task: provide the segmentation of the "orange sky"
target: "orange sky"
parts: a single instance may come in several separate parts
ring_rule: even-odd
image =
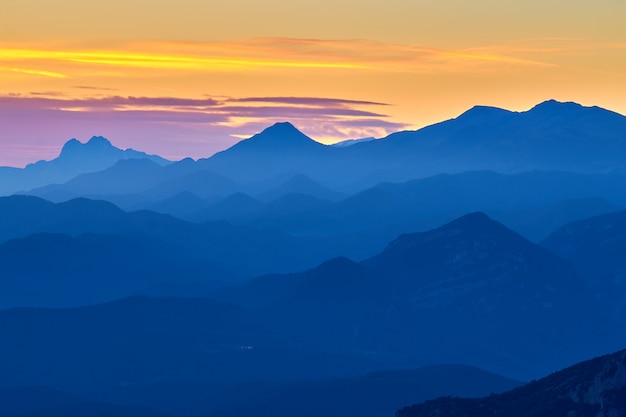
[[[626,115],[626,0],[552,0],[517,2],[486,0],[389,0],[385,2],[336,0],[299,1],[291,0],[204,2],[195,0],[151,1],[1,0],[0,5],[0,137],[0,165],[20,165],[38,159],[54,157],[62,143],[74,136],[83,141],[92,135],[105,135],[119,147],[132,147],[174,158],[207,156],[275,121],[289,120],[317,140],[329,142],[355,137],[380,136],[395,130],[419,127],[453,117],[478,103],[523,111],[548,98],[606,107]]]

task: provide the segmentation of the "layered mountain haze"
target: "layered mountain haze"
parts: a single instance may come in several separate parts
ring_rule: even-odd
[[[229,290],[223,298],[250,308],[260,308],[270,314],[272,320],[313,339],[322,346],[368,352],[379,358],[435,360],[469,363],[524,378],[540,375],[559,363],[566,365],[597,351],[603,344],[617,345],[623,338],[612,333],[622,326],[601,316],[592,295],[587,293],[582,279],[568,263],[480,213],[463,217],[432,231],[402,236],[389,244],[382,253],[359,263],[343,258],[328,261],[309,271],[287,276],[265,276],[252,281],[237,290]]]
[[[56,204],[31,196],[0,197],[0,255],[5,279],[0,282],[0,306],[74,306],[129,295],[158,285],[171,284],[202,284],[211,289],[215,280],[231,282],[268,272],[287,271],[313,265],[341,250],[343,243],[325,246],[324,241],[294,237],[280,232],[253,229],[232,225],[223,221],[206,222],[201,224],[189,223],[170,216],[148,211],[125,212],[109,202],[79,199]],[[39,254],[39,263],[27,262],[33,253]],[[108,283],[114,274],[117,284]]]
[[[301,133],[290,123],[277,123],[260,133],[206,159],[178,162],[192,171],[208,171],[223,175],[243,184],[301,175],[341,191],[353,191],[371,186],[381,181],[402,181],[443,173],[456,173],[471,170],[491,170],[502,173],[516,173],[534,170],[563,171],[592,174],[623,171],[624,133],[626,129],[626,117],[597,107],[584,107],[577,104],[547,101],[526,112],[514,112],[488,107],[476,107],[456,118],[415,131],[398,132],[378,140],[362,141],[346,147],[336,147],[323,145]],[[106,161],[85,162],[91,172],[107,168],[120,159],[149,157],[131,150],[111,152],[102,138],[94,138],[88,147],[72,140],[67,144],[69,154],[83,147],[108,149]],[[4,192],[23,191],[41,184],[14,183]],[[85,171],[75,168],[71,175],[49,182],[63,182]],[[37,173],[47,167],[53,172],[51,164],[60,165],[60,160],[40,164]],[[35,172],[33,167],[23,171],[5,168],[5,172]],[[5,188],[14,181],[7,177]],[[149,176],[138,170],[135,175]],[[94,190],[91,195],[101,193]],[[157,163],[164,164],[160,158]]]
[[[626,347],[626,117],[604,109],[549,100],[521,113],[479,105],[454,118],[422,129],[326,145],[312,139],[287,122],[281,122],[210,157],[172,161],[132,149],[120,150],[103,137],[67,142],[56,159],[19,168],[0,167],[0,375],[0,415],[9,417],[110,416],[228,417],[347,416],[423,416],[624,416],[623,351],[569,368],[576,363]],[[152,104],[224,106],[213,99],[184,102],[162,98]],[[318,99],[339,109],[376,103]],[[311,99],[285,98],[267,105],[295,104],[300,112]],[[377,135],[356,129],[348,137]],[[348,133],[347,123],[336,128]]]
[[[623,162],[618,156],[624,152],[624,133],[626,129],[626,117],[597,107],[587,108],[574,103],[561,103],[551,100],[538,105],[526,112],[514,112],[488,107],[475,107],[457,118],[418,130],[395,133],[379,140],[363,141],[347,147],[325,147],[304,136],[288,123],[278,124],[202,162],[211,169],[242,181],[250,180],[259,175],[269,176],[297,172],[325,182],[340,182],[345,186],[350,184],[385,180],[400,181],[444,172],[451,173],[473,170],[492,170],[504,173],[512,173],[536,170],[565,171],[584,173],[602,173],[624,169]],[[244,168],[240,170],[232,169],[236,164]]]

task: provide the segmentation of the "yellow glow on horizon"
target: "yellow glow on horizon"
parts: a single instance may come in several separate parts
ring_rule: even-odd
[[[109,97],[230,98],[268,97],[318,97],[390,104],[375,108],[346,105],[346,109],[367,110],[379,117],[368,128],[366,116],[360,116],[361,130],[346,122],[335,138],[404,126],[413,129],[454,117],[475,105],[489,105],[522,112],[544,100],[575,101],[585,105],[598,105],[626,115],[626,0],[575,1],[567,0],[529,0],[522,2],[487,0],[391,0],[384,2],[369,0],[293,0],[165,1],[133,0],[0,0],[0,94],[32,98],[31,106],[48,106],[47,98],[69,100],[63,107],[78,113],[88,125],[90,113],[105,110],[124,113],[124,128],[144,129],[145,125],[132,125],[133,112],[155,112],[150,123],[160,123],[158,111],[173,113],[180,110],[174,106],[95,103]],[[291,110],[299,104],[268,102],[252,104],[234,101],[220,109],[213,108],[206,124],[198,123],[197,108],[181,106],[180,111],[190,113],[188,120],[176,113],[181,130],[168,132],[171,138],[187,137],[190,142],[213,129],[246,137],[252,130],[278,119],[281,112],[272,107]],[[307,126],[302,108],[288,114],[316,139],[328,143],[334,139],[311,111]],[[227,114],[229,107],[265,107],[267,118],[243,111]],[[6,141],[23,135],[5,133]],[[69,131],[74,122],[62,126]]]
[[[54,78],[67,78],[67,76],[63,74],[55,72],[40,70],[26,69],[22,68],[0,67],[0,71],[7,71],[24,74],[32,75],[36,75]]]
[[[126,67],[173,69],[203,69],[207,70],[216,69],[249,69],[257,67],[315,68],[358,69],[367,68],[363,65],[354,63],[336,62],[293,61],[279,60],[269,60],[250,58],[228,58],[163,55],[117,51],[104,51],[100,52],[82,51],[66,51],[23,49],[0,48],[0,61],[29,60],[64,61],[79,63],[99,64]]]

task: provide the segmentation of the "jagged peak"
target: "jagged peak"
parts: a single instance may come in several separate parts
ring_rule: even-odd
[[[114,148],[110,141],[104,137],[100,136],[94,136],[84,144],[75,138],[71,139],[65,143],[61,151],[61,155],[67,155],[76,152],[78,152],[83,149],[105,149]]]

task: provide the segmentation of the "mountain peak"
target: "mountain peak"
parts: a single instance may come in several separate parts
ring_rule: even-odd
[[[240,141],[227,150],[220,152],[215,155],[218,159],[227,155],[241,152],[245,154],[253,155],[257,156],[261,153],[271,153],[285,151],[297,152],[313,150],[325,148],[326,146],[310,138],[298,130],[295,126],[288,122],[280,122],[268,127],[261,132],[247,139]]]
[[[72,138],[66,142],[62,148],[61,153],[67,152],[76,149],[82,145],[82,143],[75,138]]]
[[[469,120],[474,123],[478,122],[481,123],[491,121],[497,121],[501,118],[512,114],[511,111],[496,107],[480,105],[477,105],[466,111],[456,118],[459,120]]]
[[[499,224],[483,212],[478,211],[466,214],[450,222],[443,226],[456,226],[463,225],[461,226],[470,225],[474,226],[477,225],[483,227],[495,224]]]
[[[84,144],[74,138],[66,142],[63,147],[61,151],[61,156],[67,156],[75,154],[84,150],[109,149],[114,148],[109,140],[101,136],[93,136],[89,141]]]
[[[108,147],[112,147],[113,146],[109,140],[104,137],[100,136],[93,136],[86,144],[86,145],[91,146]]]
[[[530,112],[539,110],[546,111],[553,111],[565,109],[581,109],[584,107],[578,103],[572,102],[561,102],[554,99],[550,99],[543,102],[533,107]]]
[[[265,129],[260,133],[255,135],[247,140],[260,143],[269,144],[274,144],[282,146],[300,144],[319,144],[307,136],[297,129],[295,126],[288,122],[279,122]]]
[[[278,131],[280,130],[285,131],[295,131],[299,133],[299,131],[292,123],[288,122],[277,122],[270,126],[268,128],[264,129],[264,132],[273,130]]]
[[[525,241],[525,239],[503,225],[481,212],[473,212],[460,217],[445,224],[434,230],[423,232],[404,234],[400,236],[389,244],[385,252],[393,253],[412,252],[418,248],[423,248],[435,244],[436,242],[448,244],[453,241],[459,243],[468,244],[469,241],[476,242],[480,241],[489,242],[491,246],[493,242],[516,241]]]

